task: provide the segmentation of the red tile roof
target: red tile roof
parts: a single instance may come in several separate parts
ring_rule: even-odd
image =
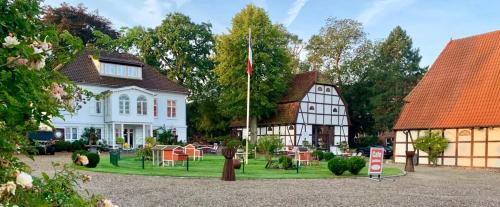
[[[500,30],[492,32],[450,41],[426,74],[409,95],[405,98],[406,102],[393,129],[419,129],[442,128],[477,127],[500,126]]]
[[[106,53],[102,52],[99,57],[100,60],[104,62],[112,62],[131,65],[142,65],[142,80],[131,79],[110,77],[108,76],[101,76],[92,60],[89,52],[84,53],[79,55],[73,60],[60,69],[60,72],[76,83],[85,84],[97,85],[111,87],[115,87],[136,86],[150,90],[174,92],[187,94],[188,90],[182,86],[178,85],[161,74],[155,69],[148,65],[143,63],[140,59],[130,54],[120,53]]]

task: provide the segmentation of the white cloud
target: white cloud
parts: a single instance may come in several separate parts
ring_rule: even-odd
[[[127,22],[127,26],[141,25],[148,27],[154,27],[160,24],[165,17],[167,13],[172,11],[181,7],[191,0],[146,0],[137,5],[136,3],[142,1],[132,2],[120,2],[119,5],[114,5],[120,7],[120,19],[116,22]]]
[[[374,2],[370,7],[366,9],[359,15],[358,15],[357,19],[365,25],[368,25],[377,18],[384,17],[382,16],[386,16],[391,12],[398,11],[411,4],[415,0],[379,0],[375,2]]]
[[[296,0],[288,11],[288,15],[284,21],[283,22],[284,25],[288,27],[289,26],[291,25],[298,15],[308,0]]]

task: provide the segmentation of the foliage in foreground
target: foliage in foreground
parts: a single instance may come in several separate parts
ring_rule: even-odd
[[[77,173],[73,168],[68,165],[61,166],[53,162],[54,174],[52,177],[45,173],[40,177],[31,176],[24,172],[18,172],[6,178],[10,180],[0,186],[0,204],[3,204],[7,206],[13,205],[22,206],[76,206],[95,206],[102,205],[102,196],[92,195],[87,191],[85,191],[89,199],[86,199],[79,194],[76,189],[79,185],[79,181],[90,182],[91,178],[90,176]]]
[[[44,24],[40,21],[41,9],[39,0],[10,0],[0,2],[0,10],[2,14],[0,21],[0,164],[0,204],[8,206],[87,206],[104,205],[105,200],[99,201],[101,197],[79,195],[76,189],[79,178],[89,182],[89,177],[82,176],[67,167],[56,169],[53,178],[43,173],[41,179],[30,175],[30,168],[18,158],[17,154],[22,153],[28,155],[32,148],[26,136],[28,132],[37,130],[41,124],[51,126],[50,120],[56,117],[62,117],[61,109],[71,112],[78,110],[81,102],[97,96],[76,86],[59,73],[58,69],[69,60],[83,48],[82,41],[67,32],[57,32],[53,26]],[[105,203],[110,204],[108,199]]]
[[[415,144],[416,149],[426,152],[428,155],[429,161],[435,166],[437,166],[437,158],[440,154],[444,152],[448,146],[448,140],[442,136],[439,132],[430,132],[432,133],[427,132],[424,136],[420,137],[415,140],[416,146]]]

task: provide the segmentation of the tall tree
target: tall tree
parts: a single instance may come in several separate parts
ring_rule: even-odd
[[[300,58],[300,56],[303,51],[305,47],[305,45],[302,39],[301,39],[296,35],[288,31],[284,25],[278,25],[278,26],[282,31],[286,35],[288,44],[287,45],[288,50],[290,54],[291,59],[290,60],[290,68],[292,69],[293,73],[298,73],[302,72],[303,63]]]
[[[381,43],[378,51],[379,55],[374,63],[378,71],[374,76],[374,84],[372,88],[376,93],[371,99],[374,110],[375,128],[379,131],[386,131],[391,129],[404,103],[403,99],[414,87],[426,71],[428,67],[420,67],[420,63],[421,57],[418,49],[413,48],[412,40],[400,26],[396,26],[391,32],[386,40]]]
[[[374,123],[373,112],[373,108],[370,99],[374,93],[372,89],[373,83],[372,77],[377,71],[374,64],[378,56],[379,43],[373,43],[370,41],[366,41],[356,50],[353,59],[346,63],[345,66],[349,72],[350,77],[354,81],[342,87],[343,96],[348,104],[349,113],[352,126],[350,127],[349,134],[350,138],[357,137],[363,134],[371,135],[376,134],[376,132],[373,127]]]
[[[205,84],[211,77],[210,71],[214,66],[211,57],[214,45],[214,39],[211,30],[211,25],[207,23],[196,24],[187,16],[180,13],[167,14],[161,25],[147,33],[140,47],[143,56],[148,63],[157,67],[170,79],[190,89],[192,93],[203,92]]]
[[[256,129],[257,119],[269,116],[275,112],[278,101],[286,91],[288,82],[291,77],[290,60],[290,56],[287,50],[287,36],[277,25],[273,25],[264,9],[249,5],[233,17],[231,28],[229,34],[225,34],[218,37],[216,49],[216,60],[217,64],[215,71],[222,91],[221,92],[220,106],[227,115],[231,115],[235,118],[244,119],[246,114],[247,66],[246,60],[248,55],[248,34],[250,28],[252,35],[253,63],[254,68],[251,80],[251,109],[252,141],[256,142]]]
[[[84,43],[94,43],[95,39],[92,33],[93,31],[97,30],[113,38],[118,38],[118,32],[113,29],[111,21],[99,15],[97,11],[93,12],[89,12],[86,7],[81,4],[75,7],[70,5],[66,3],[62,3],[59,7],[53,7],[49,6],[45,8],[43,18],[43,22],[48,24],[52,24],[56,26],[57,31],[60,32],[67,30],[73,35],[80,37]]]
[[[328,18],[325,26],[322,27],[319,35],[315,35],[311,37],[306,48],[309,51],[308,56],[309,61],[314,70],[324,70],[337,85],[342,85],[349,80],[349,75],[343,66],[344,63],[352,59],[356,49],[363,41],[365,37],[361,23],[351,19],[342,19]]]

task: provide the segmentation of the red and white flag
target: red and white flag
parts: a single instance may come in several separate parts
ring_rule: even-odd
[[[248,43],[248,51],[247,68],[247,72],[250,77],[252,74],[253,63],[252,58],[252,52],[251,45],[252,47],[251,38],[251,32],[249,32]]]

